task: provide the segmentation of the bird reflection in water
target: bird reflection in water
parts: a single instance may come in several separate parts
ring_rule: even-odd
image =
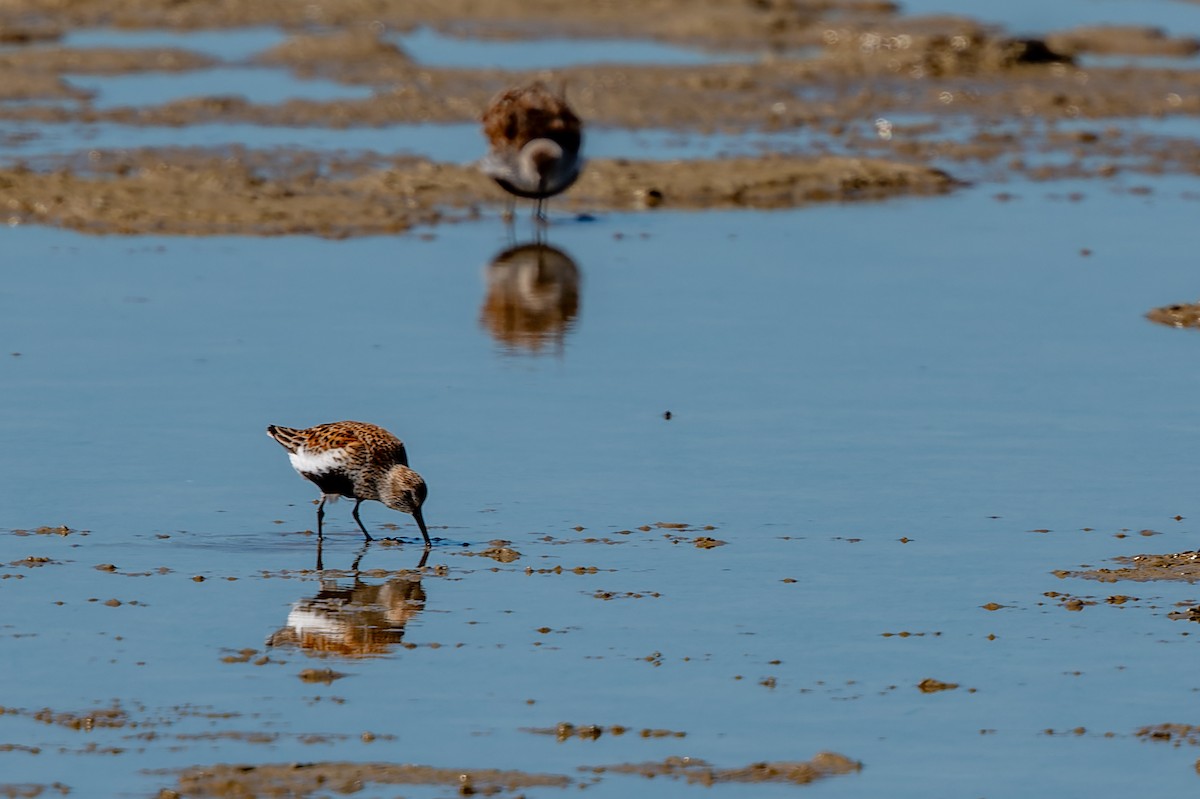
[[[366,542],[351,567],[352,580],[321,579],[321,589],[315,596],[297,601],[289,612],[286,625],[268,638],[266,644],[272,647],[296,647],[310,655],[358,658],[385,655],[402,642],[407,624],[425,608],[426,595],[421,583],[422,571],[430,552],[426,549],[414,571],[392,572],[381,584],[369,584],[359,577],[358,566],[371,542]],[[323,567],[319,542],[318,549],[318,571]]]
[[[579,312],[579,295],[580,273],[575,261],[563,251],[541,242],[533,242],[509,247],[497,254],[486,267],[487,294],[481,312],[481,323],[497,341],[510,350],[524,350],[537,354],[549,345],[559,351]]]

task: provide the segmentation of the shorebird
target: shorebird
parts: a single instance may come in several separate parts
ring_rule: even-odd
[[[497,95],[484,112],[482,118],[484,134],[488,141],[489,151],[480,163],[480,169],[514,197],[535,199],[537,220],[545,220],[543,211],[545,199],[567,190],[579,176],[583,161],[580,154],[582,142],[582,123],[568,105],[563,95],[553,93],[541,82],[510,89]]]
[[[427,487],[421,476],[407,465],[407,455],[402,441],[383,428],[365,422],[341,421],[300,429],[271,425],[266,432],[288,451],[291,464],[300,475],[315,484],[323,492],[317,512],[319,538],[323,535],[324,502],[344,496],[356,500],[352,515],[368,541],[373,540],[359,517],[359,507],[364,500],[377,500],[391,508],[413,515],[428,547],[432,544],[420,509],[427,496]]]

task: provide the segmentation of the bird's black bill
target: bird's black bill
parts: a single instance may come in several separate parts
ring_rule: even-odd
[[[424,538],[426,548],[432,547],[432,543],[427,531],[426,525],[423,519],[420,509],[413,511],[413,515],[417,523]]]

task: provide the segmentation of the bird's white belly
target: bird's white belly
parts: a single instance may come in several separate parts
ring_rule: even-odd
[[[300,447],[295,453],[289,453],[289,460],[296,471],[302,474],[322,474],[339,469],[344,459],[342,450],[329,450],[313,452]]]

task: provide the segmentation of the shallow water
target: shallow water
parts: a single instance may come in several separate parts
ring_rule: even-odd
[[[604,63],[671,65],[698,65],[717,61],[750,60],[751,56],[711,52],[653,41],[600,39],[550,38],[534,40],[495,41],[449,36],[428,28],[421,28],[392,38],[417,62],[432,67],[452,67],[468,65],[479,68],[501,68],[509,70],[545,69]]]
[[[349,86],[331,80],[317,79],[298,79],[285,69],[231,66],[177,73],[148,73],[107,76],[84,75],[68,76],[71,86],[92,94],[91,102],[98,110],[126,106],[152,106],[194,97],[217,96],[237,96],[253,103],[275,103],[293,99],[313,100],[360,99],[370,97],[372,92],[369,88]]]
[[[133,49],[172,48],[198,52],[213,58],[234,62],[245,61],[262,52],[283,43],[287,38],[287,33],[279,29],[250,27],[237,29],[184,31],[104,29],[77,30],[69,31],[61,41],[61,45],[78,48],[112,48]]]
[[[1200,505],[1193,490],[1197,333],[1147,323],[1146,309],[1195,298],[1196,178],[1121,175],[1109,181],[1033,183],[980,184],[943,197],[765,212],[607,214],[586,222],[551,208],[554,279],[531,290],[497,216],[411,235],[360,239],[87,237],[45,228],[6,228],[0,364],[0,595],[9,605],[0,633],[8,678],[0,695],[0,743],[40,748],[0,750],[0,784],[65,782],[77,796],[149,796],[178,782],[173,770],[202,764],[376,761],[558,773],[589,781],[579,767],[689,756],[728,768],[837,750],[865,768],[809,786],[754,785],[754,796],[862,797],[1124,795],[1132,781],[1168,797],[1194,790],[1197,749],[1136,738],[1143,725],[1193,722],[1195,634],[1168,612],[1200,601],[1200,588],[1180,583],[1104,584],[1052,574],[1130,554],[1195,549]],[[303,425],[343,418],[373,420],[400,434],[431,489],[425,515],[438,542],[415,589],[421,555],[410,518],[369,502],[362,513],[371,530],[405,540],[363,547],[346,502],[331,506],[318,575],[312,491],[263,431],[268,423]],[[176,129],[48,128],[4,159],[95,147],[210,143],[420,152],[443,160],[472,161],[480,145],[473,125],[316,132],[237,126]],[[382,631],[368,657],[320,656],[286,642],[289,624],[345,621],[315,600],[351,596],[350,624]],[[697,155],[755,140],[597,130],[587,141],[592,157]],[[40,708],[81,715],[118,703],[123,726],[82,731],[31,717]],[[655,780],[654,796],[745,796],[745,787]],[[563,722],[629,727],[594,741],[530,733]],[[587,792],[600,798],[645,794],[643,777],[605,774]],[[446,796],[449,787],[367,785],[355,796]],[[1131,128],[1195,138],[1192,121],[1133,120]],[[297,678],[307,667],[346,673],[329,686]],[[508,563],[481,555],[499,538],[521,556]],[[915,686],[928,677],[959,685],[930,695]],[[532,236],[527,207],[518,209],[516,240]],[[1117,6],[1070,2],[1072,13]]]
[[[1143,321],[1145,309],[1194,296],[1191,181],[1160,181],[1153,197],[1114,193],[1107,184],[1020,185],[1006,204],[977,189],[946,198],[768,213],[609,215],[589,224],[557,217],[549,238],[579,269],[578,309],[562,334],[536,352],[492,338],[482,321],[485,264],[507,245],[499,219],[438,229],[433,236],[355,240],[86,238],[41,228],[8,230],[9,279],[0,306],[7,323],[0,432],[14,456],[0,462],[6,493],[0,563],[48,556],[55,564],[3,568],[10,613],[2,644],[13,675],[0,705],[80,712],[117,700],[141,726],[83,733],[9,714],[0,716],[0,740],[37,742],[43,754],[5,753],[6,781],[89,783],[96,795],[147,795],[175,778],[142,770],[241,761],[380,760],[577,774],[576,767],[688,754],[727,767],[838,750],[866,768],[810,788],[825,795],[925,796],[933,783],[952,794],[1002,796],[1031,789],[1103,796],[1130,773],[1153,774],[1156,787],[1179,794],[1194,782],[1194,752],[1132,738],[1140,725],[1186,720],[1179,701],[1196,689],[1187,626],[1164,615],[1199,592],[1181,585],[1107,586],[1049,574],[1122,554],[1194,547],[1197,506],[1189,479],[1195,336]],[[367,659],[319,659],[263,642],[286,624],[293,605],[318,594],[311,494],[262,427],[367,418],[399,432],[432,489],[425,513],[439,542],[421,584],[426,597],[388,653]],[[685,731],[686,738],[625,736],[561,742],[521,730],[565,722]],[[345,503],[332,507],[323,565],[347,570],[362,547]],[[420,550],[377,543],[363,555],[362,569],[412,570]],[[1126,592],[1142,601],[1067,611],[1045,591],[1100,597]],[[370,503],[363,518],[412,541],[410,519]],[[607,775],[589,791],[608,797],[641,790],[641,777]],[[499,537],[523,555],[513,564],[466,556]],[[351,675],[327,687],[295,678],[303,667],[331,667]],[[17,535],[11,529],[64,524],[88,535]],[[270,655],[267,665],[221,662],[242,647]],[[929,676],[961,687],[928,696],[914,687]],[[238,731],[278,734],[267,744],[211,736]],[[689,796],[699,789],[659,779],[657,794]],[[91,742],[127,749],[122,755],[75,754]],[[662,520],[715,530],[635,529]],[[710,550],[690,543],[701,534],[728,542]],[[795,788],[761,786],[758,795],[784,795]],[[1082,203],[1049,198],[1078,188]]]
[[[573,38],[546,38],[534,40],[492,40],[447,35],[429,28],[419,28],[409,32],[392,34],[388,37],[418,63],[432,67],[453,67],[467,65],[478,68],[490,67],[517,70],[558,68],[597,63],[684,65],[751,59],[750,55],[707,51],[653,41]],[[97,29],[71,32],[62,38],[61,45],[78,48],[172,48],[192,51],[229,62],[244,62],[287,40],[286,32],[271,28],[248,28],[225,31],[188,31]]]
[[[1005,3],[990,3],[978,0],[905,0],[901,4],[904,13],[910,15],[939,14],[957,14],[1000,25],[1017,34],[1029,35],[1081,26],[1116,25],[1158,26],[1174,36],[1200,36],[1200,5],[1179,0],[1062,0],[1054,3],[1045,3],[1038,0],[1011,0]]]
[[[116,124],[58,124],[0,123],[0,132],[13,140],[1,153],[0,157],[30,159],[71,154],[82,146],[97,150],[118,150],[145,147],[216,147],[236,145],[262,149],[292,147],[322,152],[370,152],[382,154],[413,155],[446,162],[473,162],[479,159],[485,141],[477,123],[395,125],[376,128],[301,128],[244,124],[211,124],[182,127],[135,126]],[[628,130],[595,126],[585,134],[588,158],[631,158],[657,160],[689,158],[709,158],[726,155],[755,155],[767,150],[786,151],[813,145],[817,137],[804,131],[736,134],[705,134],[665,130]]]

